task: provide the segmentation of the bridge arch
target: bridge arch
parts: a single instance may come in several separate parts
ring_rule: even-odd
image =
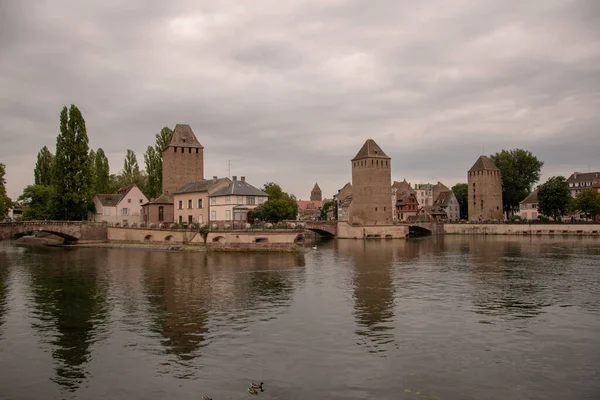
[[[421,226],[417,225],[409,225],[409,231],[408,236],[411,237],[417,237],[433,235],[431,230]]]

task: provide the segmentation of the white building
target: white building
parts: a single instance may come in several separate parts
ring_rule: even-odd
[[[142,211],[142,205],[148,202],[147,198],[136,185],[121,188],[116,194],[96,194],[93,199],[95,207],[95,213],[89,215],[89,220],[93,221],[124,224],[140,223],[143,222]]]
[[[246,182],[244,175],[238,181],[236,176],[232,176],[232,181],[225,186],[209,195],[210,222],[223,221],[248,221],[248,213],[259,205],[262,204],[268,200],[268,194]]]
[[[522,219],[530,220],[537,220],[540,215],[542,215],[538,210],[538,189],[536,188],[533,192],[522,201],[520,202],[519,207],[519,214]]]

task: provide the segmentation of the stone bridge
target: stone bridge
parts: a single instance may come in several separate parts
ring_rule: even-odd
[[[422,222],[401,223],[392,225],[351,226],[348,222],[336,221],[308,221],[305,226],[307,230],[310,230],[322,236],[330,237],[349,238],[405,238],[409,236],[419,236],[442,233],[436,223]]]
[[[20,222],[0,223],[0,240],[9,239],[37,232],[46,232],[56,235],[65,239],[65,243],[86,243],[107,241],[107,223],[97,222],[65,221],[30,221],[26,222]]]

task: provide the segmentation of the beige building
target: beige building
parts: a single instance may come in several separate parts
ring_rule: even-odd
[[[538,217],[542,215],[538,210],[538,189],[536,188],[533,192],[522,201],[520,202],[519,207],[519,214],[521,218],[526,220],[533,221],[538,219]]]
[[[246,222],[249,220],[249,214],[255,208],[268,200],[268,194],[261,190],[249,184],[243,175],[239,181],[236,176],[233,176],[231,181],[215,190],[209,194],[210,204],[210,222],[217,222],[237,221]]]
[[[414,189],[416,196],[418,202],[421,207],[425,206],[429,206],[433,205],[434,196],[433,195],[433,191],[434,185],[428,183],[423,184],[416,184]]]
[[[433,206],[438,208],[443,211],[446,215],[445,220],[452,222],[460,221],[460,209],[458,201],[453,191],[449,190],[444,190],[437,193],[437,196],[434,202]]]
[[[188,224],[192,223],[207,224],[210,222],[209,204],[209,195],[214,192],[224,187],[231,181],[227,178],[218,178],[214,175],[213,179],[188,182],[179,188],[173,193],[174,215],[175,222],[181,224]]]
[[[576,195],[583,191],[587,189],[593,189],[596,180],[600,180],[600,172],[586,172],[588,173],[575,172],[567,179],[567,183],[569,187],[572,197],[576,197]]]
[[[94,196],[95,213],[89,215],[91,221],[125,224],[139,223],[143,222],[142,205],[148,202],[147,198],[136,185],[121,188],[116,194],[98,194]]]
[[[502,180],[500,171],[487,156],[480,156],[473,166],[468,172],[468,213],[469,221],[492,219],[503,219],[502,186]]]
[[[352,199],[353,191],[352,185],[349,181],[344,187],[337,191],[339,192],[333,196],[333,200],[337,207],[337,214],[336,218],[340,221],[349,221],[349,216],[351,208]]]
[[[352,165],[352,181],[353,193],[352,206],[350,214],[350,223],[360,225],[393,224],[391,177],[391,160],[376,143],[373,139],[368,139],[356,155],[351,161]]]
[[[167,193],[164,193],[156,199],[153,199],[142,205],[143,222],[147,224],[174,223],[174,209],[173,196]]]
[[[200,181],[204,180],[203,147],[200,143],[189,125],[176,124],[171,140],[167,148],[163,152],[162,179],[162,192],[173,193],[180,188],[189,182]]]
[[[418,202],[415,191],[405,179],[401,182],[395,181],[392,186],[393,221],[406,221],[411,216],[416,216],[418,209]]]

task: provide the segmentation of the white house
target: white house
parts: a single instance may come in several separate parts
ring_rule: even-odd
[[[538,210],[538,190],[537,188],[521,202],[520,201],[519,208],[519,214],[522,219],[531,220],[537,220],[540,215],[542,215]]]
[[[236,176],[232,176],[232,181],[225,186],[209,195],[210,222],[223,221],[248,221],[248,212],[267,201],[268,194],[246,182],[244,175],[238,181]]]
[[[122,224],[126,223],[130,224],[135,223],[140,224],[143,220],[142,205],[148,202],[147,198],[136,185],[121,188],[116,194],[96,194],[93,199],[96,211],[94,214],[91,214],[89,219],[93,221],[114,223],[118,223]]]

